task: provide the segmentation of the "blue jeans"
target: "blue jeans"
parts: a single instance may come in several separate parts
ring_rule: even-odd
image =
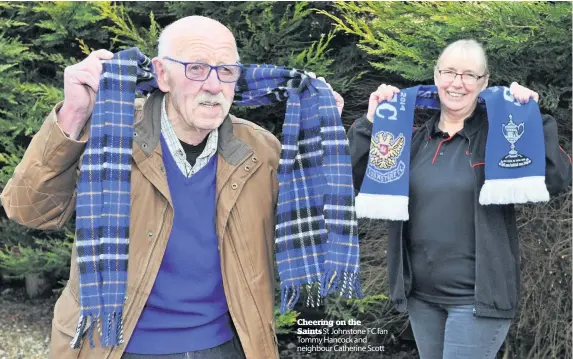
[[[477,317],[473,314],[474,305],[439,305],[426,302],[411,296],[407,301],[407,308],[412,329],[421,359],[495,359],[498,352],[508,332],[511,323],[510,319],[504,319]]]
[[[120,359],[245,359],[239,339],[235,336],[234,338],[216,347],[192,352],[160,355],[155,355],[124,353]]]

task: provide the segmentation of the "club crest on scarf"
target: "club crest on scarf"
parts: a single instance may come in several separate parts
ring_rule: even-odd
[[[523,135],[525,130],[525,126],[523,122],[518,125],[513,122],[512,115],[509,115],[509,122],[506,124],[501,123],[502,129],[502,133],[505,138],[510,144],[510,149],[509,153],[502,158],[499,162],[499,167],[510,168],[523,167],[528,165],[532,162],[531,159],[518,152],[517,152],[515,144]]]
[[[372,137],[370,151],[369,164],[367,172],[367,176],[377,182],[382,183],[386,183],[397,180],[405,173],[405,165],[403,161],[399,159],[406,142],[405,136],[401,133],[396,137],[392,133],[385,131],[379,131]]]

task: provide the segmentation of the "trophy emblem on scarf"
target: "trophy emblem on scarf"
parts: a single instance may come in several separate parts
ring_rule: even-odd
[[[510,168],[516,168],[526,166],[531,163],[531,159],[517,152],[515,144],[521,138],[524,133],[524,122],[517,125],[513,122],[511,114],[509,117],[509,121],[506,125],[502,123],[502,133],[505,138],[510,144],[510,149],[509,153],[502,158],[499,162],[499,167]]]

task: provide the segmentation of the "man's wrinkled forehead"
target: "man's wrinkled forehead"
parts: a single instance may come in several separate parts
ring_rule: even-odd
[[[204,61],[208,60],[220,63],[233,63],[237,61],[237,50],[234,38],[232,36],[222,37],[215,37],[210,35],[196,34],[187,34],[178,38],[175,43],[175,56],[182,60],[189,61]]]
[[[173,56],[183,61],[194,61],[224,63],[234,63],[238,61],[236,43],[234,36],[230,30],[222,24],[212,19],[196,16],[192,16],[175,22],[166,29],[166,39],[170,44],[168,52],[170,52],[169,56]]]

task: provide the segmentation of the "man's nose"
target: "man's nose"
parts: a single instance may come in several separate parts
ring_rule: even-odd
[[[221,92],[222,88],[221,82],[218,78],[216,70],[212,68],[207,78],[204,82],[203,87],[204,90],[214,94]]]

